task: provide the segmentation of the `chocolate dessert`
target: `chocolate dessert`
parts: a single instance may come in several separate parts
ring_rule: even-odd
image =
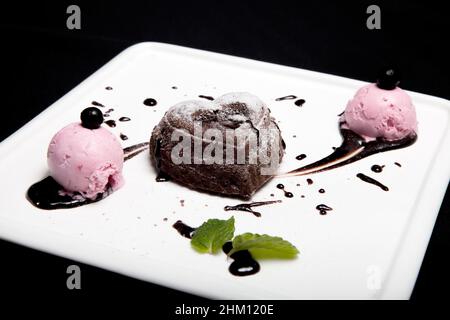
[[[156,181],[166,181],[169,177],[175,181],[191,188],[224,195],[248,199],[264,184],[272,178],[282,159],[285,147],[278,126],[271,116],[268,107],[257,97],[248,93],[229,93],[210,101],[205,99],[182,102],[170,108],[159,123],[154,129],[150,141],[150,150],[151,158],[159,173]],[[260,155],[264,155],[270,162],[261,160]]]

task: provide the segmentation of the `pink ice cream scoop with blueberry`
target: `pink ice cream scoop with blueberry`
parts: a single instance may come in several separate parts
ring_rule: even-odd
[[[359,89],[353,98],[348,103],[344,113],[344,119],[349,129],[359,134],[367,139],[376,138],[383,138],[391,141],[404,138],[413,133],[417,133],[417,122],[415,108],[409,95],[403,90],[397,86],[398,82],[394,70],[389,69],[380,75],[377,83],[367,85]]]
[[[56,209],[73,207],[100,200],[121,187],[124,183],[122,172],[124,160],[124,152],[118,139],[108,130],[102,127],[103,115],[99,108],[91,107],[83,110],[80,117],[82,121],[67,125],[54,135],[48,147],[47,159],[50,176],[30,187],[28,191],[28,197],[35,206],[44,209]]]
[[[392,68],[385,68],[380,72],[376,83],[366,85],[359,89],[354,96],[348,103],[339,121],[339,126],[343,141],[340,147],[336,148],[333,153],[322,159],[280,175],[278,176],[298,176],[315,173],[339,167],[359,160],[377,153],[403,148],[412,145],[417,138],[418,125],[415,108],[409,95],[398,86],[400,79],[397,71]]]

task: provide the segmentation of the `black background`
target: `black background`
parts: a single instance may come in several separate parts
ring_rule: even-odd
[[[447,48],[450,21],[444,6],[425,1],[416,3],[409,1],[376,1],[372,2],[316,1],[300,2],[274,1],[267,3],[259,1],[184,1],[119,1],[59,1],[53,2],[1,4],[1,75],[3,79],[2,102],[2,124],[0,128],[0,140],[4,139],[128,46],[143,41],[159,41],[308,69],[372,82],[376,71],[383,63],[392,62],[399,66],[403,73],[402,88],[449,99],[449,52]],[[164,301],[197,301],[197,297],[143,282],[81,264],[83,289],[78,292],[66,290],[66,267],[74,262],[0,240],[0,290],[9,293],[29,294],[37,298],[45,288],[46,297],[85,296],[134,294]],[[449,264],[446,258],[450,248],[449,193],[448,189],[412,296],[413,300],[440,299],[449,286]],[[371,4],[379,4],[382,15],[382,30],[368,30],[366,26],[366,7]],[[66,25],[66,7],[72,3],[81,6],[81,30],[67,30]],[[2,189],[2,201],[6,201],[8,190]]]

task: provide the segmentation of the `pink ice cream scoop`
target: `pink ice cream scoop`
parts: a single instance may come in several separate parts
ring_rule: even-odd
[[[384,82],[379,80],[377,84],[370,84],[363,87],[358,90],[353,98],[348,103],[343,116],[348,128],[366,138],[383,138],[387,140],[396,140],[404,138],[413,133],[417,133],[417,122],[415,108],[409,95],[403,90],[395,85],[399,83],[389,83],[392,79],[393,75],[389,78],[389,71],[394,72],[391,70],[387,70]]]
[[[68,193],[80,193],[83,197],[94,200],[100,193],[106,192],[109,187],[114,191],[121,187],[124,182],[122,171],[124,159],[124,153],[119,141],[112,133],[99,125],[90,126],[84,123],[72,123],[60,130],[52,139],[49,146],[47,155],[50,174]]]

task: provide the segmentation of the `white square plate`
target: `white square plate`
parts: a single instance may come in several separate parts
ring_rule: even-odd
[[[122,146],[148,141],[152,130],[168,108],[178,102],[204,95],[218,96],[230,91],[248,91],[258,96],[268,104],[282,131],[288,149],[280,170],[291,169],[326,156],[341,140],[337,125],[338,116],[362,82],[319,73],[159,43],[142,43],[126,50],[2,143],[0,149],[1,200],[0,205],[0,237],[30,247],[173,288],[212,298],[249,299],[408,299],[412,290],[450,175],[450,160],[449,101],[411,92],[419,120],[419,139],[412,147],[375,155],[344,167],[310,176],[315,184],[307,185],[305,176],[272,180],[254,196],[253,200],[282,199],[282,203],[259,208],[262,214],[261,218],[242,212],[225,212],[222,207],[240,202],[187,189],[171,182],[157,184],[148,153],[141,154],[125,163],[124,170],[126,185],[104,201],[69,210],[44,211],[33,207],[25,198],[26,188],[47,175],[46,150],[52,135],[63,126],[79,119],[80,112],[94,100],[114,109],[110,118],[130,117],[132,121],[119,123],[113,132],[126,134],[129,138]],[[179,219],[195,227],[209,218],[229,218],[232,214],[236,219],[236,233],[254,232],[280,236],[292,242],[302,252],[297,259],[290,261],[261,261],[261,271],[252,277],[234,277],[228,271],[229,262],[224,255],[200,255],[192,250],[188,240],[180,236],[171,226]],[[359,171],[374,176],[391,188],[388,193],[355,177]],[[275,98],[292,94],[306,100],[304,107],[297,107],[292,100],[275,102]],[[335,209],[325,216],[320,216],[315,208],[319,203],[324,203]],[[288,200],[276,186],[281,181],[295,196]],[[386,165],[384,172],[376,174],[370,171],[372,164]],[[143,106],[143,100],[150,97],[159,101],[155,107]],[[300,163],[294,158],[302,152],[308,157]],[[325,188],[326,194],[319,193],[318,188]],[[397,167],[393,162],[400,162],[403,167]],[[114,90],[104,90],[109,85]]]

